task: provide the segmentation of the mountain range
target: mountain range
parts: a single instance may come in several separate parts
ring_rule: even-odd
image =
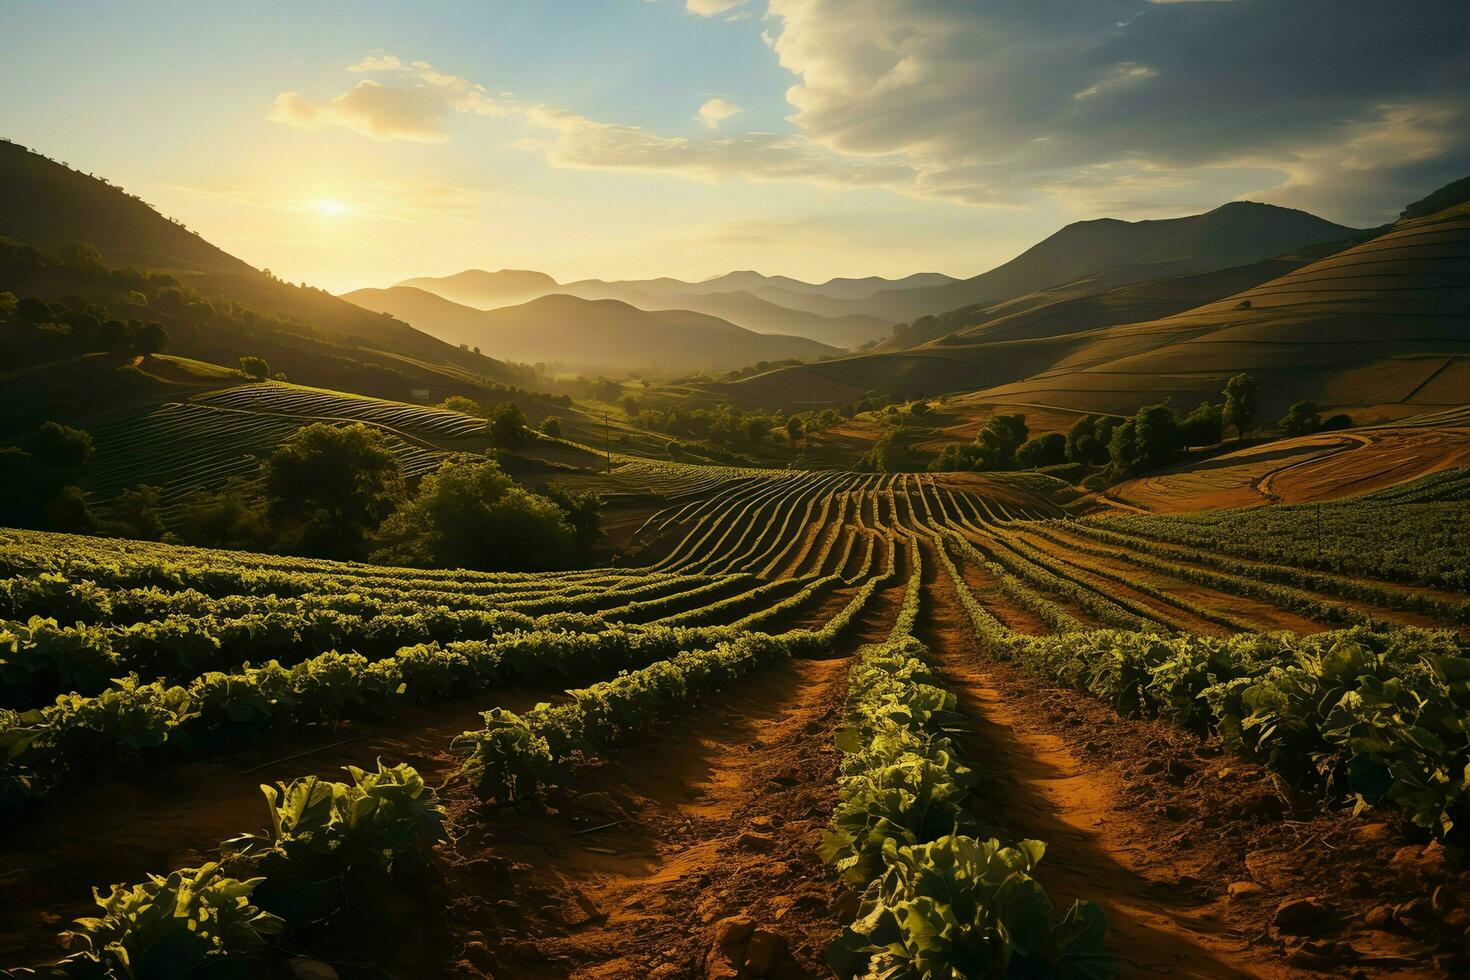
[[[418,326],[453,343],[468,344],[516,361],[559,365],[562,369],[590,373],[650,370],[668,372],[725,371],[759,362],[837,355],[840,350],[803,337],[755,333],[715,316],[685,309],[643,310],[616,299],[587,299],[557,292],[519,304],[484,310],[456,303],[420,288],[400,285],[384,289],[364,289],[345,294],[343,298],[364,308],[385,313]]]

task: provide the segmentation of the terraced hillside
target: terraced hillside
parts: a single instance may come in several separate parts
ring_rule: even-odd
[[[1470,339],[1465,311],[1470,302],[1470,205],[1461,204],[1425,217],[1401,221],[1384,234],[1248,288],[1173,315],[1159,316],[1148,307],[1159,298],[1145,288],[1069,297],[1066,288],[1054,309],[1028,307],[1012,319],[906,350],[858,356],[775,371],[711,389],[713,395],[746,404],[778,405],[793,409],[843,404],[874,390],[913,395],[971,391],[996,404],[1108,413],[1130,412],[1141,403],[1170,397],[1176,405],[1191,405],[1219,390],[1225,377],[1246,370],[1262,382],[1262,411],[1271,416],[1298,399],[1369,410],[1410,406],[1419,411],[1460,404],[1470,379]],[[1150,317],[1125,323],[1114,318],[1113,304]]]
[[[1470,708],[1464,543],[1435,529],[1468,525],[1459,472],[1436,475],[1331,515],[1343,561],[1314,558],[1311,518],[1273,507],[1262,518],[1069,518],[1023,481],[983,477],[721,469],[628,461],[608,476],[662,501],[634,533],[639,566],[536,575],[425,571],[0,530],[0,806],[8,826],[0,887],[26,900],[0,903],[0,962],[92,977],[100,965],[177,955],[263,973],[296,956],[329,963],[341,976],[849,976],[1006,950],[1016,969],[1095,976],[1167,972],[1183,962],[1198,976],[1387,974],[1406,966],[1456,972],[1462,924],[1454,905],[1423,900],[1468,884],[1440,855],[1464,833],[1469,749],[1460,721]],[[910,924],[912,888],[943,896],[927,907],[952,922],[953,946]],[[100,905],[66,954],[57,931]],[[1423,542],[1424,562],[1405,561],[1405,541]],[[148,919],[178,898],[188,913]]]

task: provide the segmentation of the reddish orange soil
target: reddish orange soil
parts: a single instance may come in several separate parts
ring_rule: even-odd
[[[1059,904],[1079,898],[1098,902],[1109,917],[1111,949],[1124,960],[1124,976],[1442,976],[1470,967],[1462,935],[1470,922],[1470,910],[1453,906],[1470,886],[1470,878],[1413,829],[1354,816],[1284,789],[1270,772],[1164,723],[1122,718],[1096,700],[995,661],[980,650],[944,575],[927,575],[918,629],[964,713],[974,719],[973,731],[956,735],[968,763],[982,775],[975,810],[980,819],[1015,835],[1037,837],[1049,845],[1038,877]],[[1414,908],[1436,889],[1451,910],[1415,923]],[[1278,917],[1278,908],[1295,900],[1309,900],[1303,926]],[[1383,927],[1369,927],[1373,911],[1397,906],[1403,913]]]
[[[1118,485],[1109,492],[1110,498],[1128,507],[1164,513],[1256,506],[1277,502],[1295,503],[1329,500],[1376,490],[1470,462],[1470,430],[1463,427],[1407,427],[1371,429],[1313,435],[1256,445],[1202,461],[1187,463]]]

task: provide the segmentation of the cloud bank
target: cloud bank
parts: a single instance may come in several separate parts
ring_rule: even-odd
[[[545,105],[524,109],[463,78],[377,51],[350,69],[373,76],[322,105],[289,91],[278,95],[271,118],[302,128],[341,127],[377,139],[440,142],[451,113],[518,114],[549,138],[521,140],[559,166],[669,172],[702,179],[804,180],[826,185],[878,187],[967,205],[1014,206],[1047,196],[1080,213],[1139,214],[1193,209],[1247,194],[1365,222],[1470,168],[1470,20],[1462,0],[1235,0],[1231,2],[1151,2],[1140,0],[767,0],[763,36],[790,77],[788,132],[715,133],[743,110],[723,97],[704,101],[694,116],[710,133],[668,136],[632,123],[594,120],[568,108]],[[687,0],[686,9],[705,17],[737,7],[723,0]]]

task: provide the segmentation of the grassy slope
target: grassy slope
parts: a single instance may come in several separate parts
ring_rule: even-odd
[[[462,388],[469,377],[517,384],[522,376],[505,364],[465,351],[385,317],[370,314],[323,291],[280,282],[229,255],[115,186],[0,140],[0,235],[48,252],[74,241],[96,245],[110,267],[132,266],[171,274],[212,300],[229,300],[268,317],[279,315],[311,325],[294,336],[241,336],[239,332],[191,338],[186,330],[175,330],[178,351],[204,359],[232,363],[234,356],[273,346],[282,368],[313,383],[356,387],[361,380],[343,362],[374,363],[410,376],[399,393],[368,386],[368,390],[407,397],[407,387],[436,384]],[[165,319],[158,311],[126,309],[125,293],[44,280],[0,284],[20,295],[76,295],[111,306],[116,313],[147,319]]]
[[[1465,312],[1470,306],[1470,218],[1464,205],[1427,218],[1402,222],[1386,234],[1227,297],[1170,317],[1056,334],[1054,325],[1021,322],[995,340],[982,328],[980,343],[934,343],[909,351],[858,357],[769,373],[719,388],[714,394],[749,404],[783,404],[790,407],[840,403],[874,390],[909,394],[964,390],[996,402],[1104,412],[1130,411],[1143,402],[1168,395],[1184,406],[1218,390],[1226,376],[1242,369],[1260,375],[1266,416],[1303,396],[1337,404],[1375,405],[1408,400],[1430,405],[1463,402],[1470,342]]]

